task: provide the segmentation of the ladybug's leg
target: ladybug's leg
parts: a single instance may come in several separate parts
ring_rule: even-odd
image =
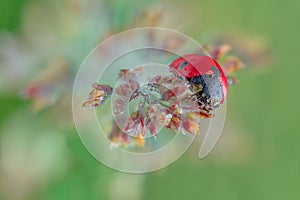
[[[197,84],[193,83],[194,84],[191,84],[190,88],[193,93],[193,95],[195,95],[201,91],[202,91],[203,87],[201,84]]]
[[[197,77],[193,77],[193,78],[188,80],[190,84],[190,89],[195,95],[201,91],[203,90],[205,82],[204,81],[202,77],[203,76],[195,76]]]

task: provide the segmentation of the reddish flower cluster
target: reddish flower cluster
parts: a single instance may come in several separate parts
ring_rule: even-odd
[[[158,75],[150,79],[148,83],[142,86],[134,79],[143,73],[142,68],[137,68],[131,71],[125,70],[121,70],[120,77],[122,81],[114,90],[117,97],[113,103],[113,113],[116,121],[124,118],[125,109],[128,109],[132,103],[136,106],[136,110],[129,112],[129,116],[124,120],[121,129],[119,124],[115,123],[109,137],[113,144],[118,146],[122,145],[126,146],[131,145],[144,146],[147,135],[156,137],[159,132],[163,127],[185,134],[185,132],[193,134],[200,134],[200,119],[205,118],[212,117],[212,114],[205,113],[198,105],[192,95],[189,89],[190,85],[187,81],[175,75],[164,76]],[[107,85],[94,84],[94,88],[89,95],[88,100],[83,103],[83,107],[96,107],[102,105],[111,93],[113,89]]]
[[[187,133],[194,134],[200,134],[200,119],[213,117],[214,112],[214,107],[207,111],[198,106],[196,97],[191,93],[189,82],[186,79],[173,74],[167,76],[159,75],[152,77],[146,85],[140,85],[135,79],[142,75],[143,71],[140,67],[133,70],[121,70],[119,75],[121,80],[119,85],[114,90],[117,97],[113,103],[113,113],[116,121],[122,121],[120,129],[120,124],[114,122],[113,128],[108,138],[117,146],[122,145],[126,146],[131,145],[144,146],[147,135],[157,138],[157,135],[163,127],[170,129],[183,134]],[[236,57],[228,55],[232,46],[224,44],[216,47],[210,46],[206,46],[206,48],[212,56],[215,59],[221,64],[226,75],[228,84],[232,85],[238,81],[230,74],[242,68],[245,65]],[[89,95],[88,100],[82,104],[86,107],[96,107],[102,105],[112,93],[112,88],[107,85],[101,85],[95,84],[94,89]],[[133,103],[136,109],[131,112],[125,112],[130,108]]]

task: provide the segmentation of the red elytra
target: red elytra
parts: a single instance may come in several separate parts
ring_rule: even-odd
[[[217,73],[212,68],[214,65],[219,72],[220,72],[218,78],[222,86],[223,95],[222,103],[226,97],[227,93],[228,86],[227,81],[225,74],[223,70],[217,61],[210,57],[206,55],[192,54],[188,54],[174,60],[170,65],[171,70],[175,72],[177,74],[186,78],[190,79],[194,77],[199,76],[206,74],[213,74]]]

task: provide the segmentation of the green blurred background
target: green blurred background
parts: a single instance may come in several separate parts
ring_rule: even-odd
[[[1,47],[0,101],[1,105],[0,120],[0,187],[0,199],[74,199],[229,199],[300,199],[300,139],[298,123],[300,95],[298,85],[300,70],[298,63],[300,29],[297,24],[300,18],[299,1],[260,0],[244,1],[237,0],[217,1],[178,0],[160,1],[124,1],[120,0],[99,2],[94,0],[89,1],[55,0],[0,0],[0,17]],[[89,154],[80,141],[73,124],[70,109],[70,99],[66,98],[65,102],[49,106],[38,113],[34,113],[31,108],[31,101],[22,99],[21,92],[27,85],[40,76],[40,72],[63,54],[71,67],[66,76],[71,84],[76,70],[85,56],[105,35],[132,27],[153,25],[152,9],[158,9],[163,11],[162,22],[157,25],[180,30],[204,44],[214,35],[232,33],[244,34],[249,38],[258,36],[264,38],[272,55],[272,60],[263,66],[250,65],[236,74],[241,82],[229,90],[227,117],[224,132],[216,147],[210,155],[202,161],[197,159],[197,145],[192,146],[188,152],[172,165],[160,171],[142,175],[135,175],[120,173],[102,165]],[[54,88],[54,97],[68,96],[72,88],[65,83],[67,92],[57,93]],[[147,20],[136,16],[150,9]]]

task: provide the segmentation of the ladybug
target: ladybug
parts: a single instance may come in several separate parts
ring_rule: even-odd
[[[224,101],[226,97],[227,93],[228,86],[227,81],[225,74],[223,70],[216,60],[206,55],[192,54],[188,54],[177,58],[169,65],[171,71],[176,75],[187,80],[190,85],[190,89],[196,97],[196,101],[201,108],[208,113],[211,113],[214,109],[219,107]]]

